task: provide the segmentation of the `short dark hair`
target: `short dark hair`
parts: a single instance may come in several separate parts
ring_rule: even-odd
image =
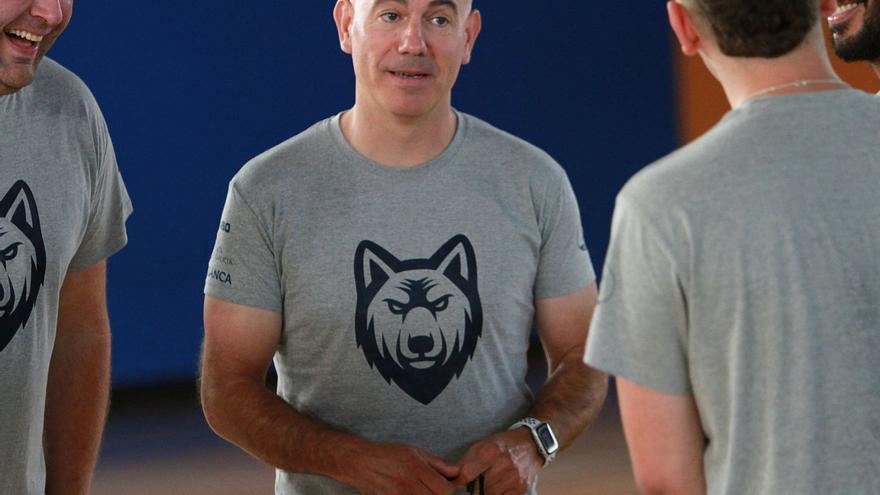
[[[774,58],[787,54],[799,46],[818,21],[818,0],[692,0],[699,12],[707,21],[711,27],[721,51],[726,55],[734,57],[755,57]]]

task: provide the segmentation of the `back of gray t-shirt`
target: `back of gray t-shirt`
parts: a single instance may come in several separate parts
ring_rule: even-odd
[[[779,96],[755,100],[729,113],[720,124],[694,143],[636,175],[618,196],[599,304],[590,333],[586,360],[589,364],[645,386],[671,394],[694,394],[707,440],[704,461],[709,494],[880,494],[880,209],[880,100],[854,90]]]
[[[279,374],[279,394],[296,409],[331,426],[373,441],[412,444],[455,462],[471,443],[506,428],[529,411],[532,399],[524,377],[535,299],[564,295],[589,285],[595,278],[583,240],[576,200],[563,170],[543,152],[472,117],[458,113],[459,127],[451,144],[438,158],[413,169],[390,169],[367,160],[350,147],[340,131],[338,117],[324,121],[250,162],[232,181],[208,275],[206,293],[232,302],[283,312],[284,331],[274,362]],[[353,493],[352,489],[325,478],[278,472],[277,492],[286,494]]]
[[[105,122],[92,96],[80,80],[52,60],[43,59],[33,84],[15,93],[0,97],[0,276],[0,456],[0,494],[35,495],[45,493],[45,471],[42,444],[43,421],[48,369],[54,343],[59,291],[67,272],[85,269],[117,251],[126,243],[124,222],[131,210],[131,204],[118,171],[114,153]]]

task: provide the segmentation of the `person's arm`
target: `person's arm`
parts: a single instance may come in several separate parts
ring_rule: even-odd
[[[265,462],[286,471],[326,476],[355,487],[365,494],[448,494],[454,487],[447,479],[457,476],[458,470],[445,464],[442,460],[412,446],[371,443],[353,435],[338,431],[300,413],[265,386],[266,373],[279,341],[282,329],[282,317],[280,313],[232,303],[207,295],[204,308],[205,338],[202,361],[201,396],[205,416],[216,433]]]
[[[529,415],[550,424],[562,449],[567,448],[589,426],[599,413],[607,390],[607,375],[584,365],[582,358],[591,318],[597,299],[596,284],[565,296],[536,300],[536,319],[539,334],[548,359],[549,378],[540,391]],[[483,474],[487,493],[505,493],[518,494],[527,493],[544,461],[527,427],[501,432],[472,445],[459,463],[462,471],[458,483],[467,483]]]
[[[705,495],[706,489],[703,467],[703,458],[705,442],[697,408],[692,396],[662,393],[618,377],[617,382],[621,414],[624,430],[632,461],[637,486],[644,495]]]
[[[47,472],[46,493],[50,495],[59,493],[76,495],[88,493],[99,450],[108,405],[110,372],[110,329],[106,301],[106,261],[102,261],[82,271],[68,273],[60,291],[57,330],[48,377],[44,432],[44,446]]]

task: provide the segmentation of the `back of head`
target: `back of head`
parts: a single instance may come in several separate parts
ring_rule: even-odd
[[[695,9],[711,28],[720,49],[725,55],[733,57],[751,57],[774,58],[788,54],[802,44],[810,32],[818,23],[818,0],[685,0],[687,4]]]

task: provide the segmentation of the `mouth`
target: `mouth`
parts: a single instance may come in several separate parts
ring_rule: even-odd
[[[16,47],[27,53],[35,52],[38,45],[45,37],[42,35],[19,29],[9,29],[4,31],[5,37],[10,40],[11,44]]]
[[[838,0],[838,7],[828,18],[829,27],[833,28],[839,26],[846,22],[859,13],[864,13],[866,10],[867,0]]]
[[[414,71],[396,71],[392,70],[387,72],[397,78],[405,79],[410,80],[423,80],[431,76],[430,74],[422,72]]]

